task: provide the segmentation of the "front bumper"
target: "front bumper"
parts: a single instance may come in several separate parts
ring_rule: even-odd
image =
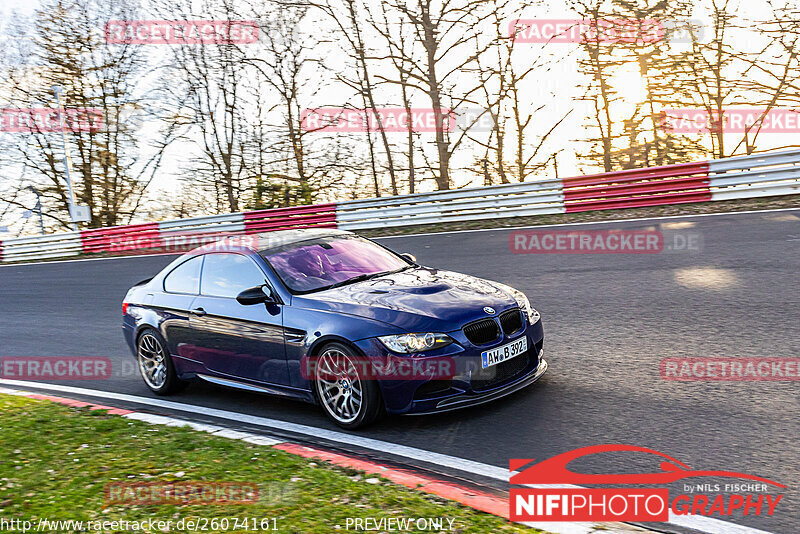
[[[547,363],[542,361],[544,336],[541,320],[531,325],[526,322],[527,327],[521,332],[506,336],[490,345],[472,346],[461,331],[448,332],[457,342],[425,358],[412,358],[412,362],[422,360],[428,363],[444,360],[450,363],[449,372],[436,375],[426,379],[392,380],[379,379],[380,388],[383,395],[386,411],[393,414],[424,414],[448,411],[484,403],[510,394],[523,388],[537,380],[547,370]],[[491,368],[482,369],[480,354],[484,350],[498,347],[518,339],[525,335],[528,340],[528,348],[524,360],[515,358]],[[380,342],[364,340],[361,348],[364,354],[380,355],[382,361]]]
[[[539,365],[526,375],[506,385],[494,390],[483,393],[463,394],[449,397],[439,401],[435,404],[435,408],[429,411],[417,411],[412,409],[408,414],[411,415],[421,415],[446,412],[479,405],[504,397],[520,390],[534,383],[545,373],[548,368],[548,363],[543,357],[543,350],[541,350],[538,357]]]

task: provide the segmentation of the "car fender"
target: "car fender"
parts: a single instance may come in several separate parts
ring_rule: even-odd
[[[360,357],[368,356],[356,347],[359,340],[383,335],[401,333],[398,327],[367,318],[352,316],[327,311],[285,307],[284,314],[286,355],[291,385],[305,389],[313,389],[303,368],[309,355],[315,355],[324,343],[334,341],[340,342],[354,349]]]

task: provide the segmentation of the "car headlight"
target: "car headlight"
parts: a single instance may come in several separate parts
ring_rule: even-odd
[[[541,317],[539,312],[532,307],[526,295],[522,292],[504,284],[495,283],[496,285],[510,294],[515,300],[520,308],[522,309],[531,325],[535,324]]]
[[[407,333],[405,334],[381,336],[377,338],[390,350],[399,353],[412,353],[430,350],[442,347],[448,345],[454,341],[448,335],[441,333]]]

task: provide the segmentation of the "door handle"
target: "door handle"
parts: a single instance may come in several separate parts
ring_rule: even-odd
[[[207,315],[207,312],[201,307],[193,309],[190,312],[191,314],[199,316],[203,316]]]

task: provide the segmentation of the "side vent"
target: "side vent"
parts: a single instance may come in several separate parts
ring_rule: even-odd
[[[305,340],[306,332],[301,330],[296,329],[286,328],[284,332],[285,341],[288,343],[301,343]]]

